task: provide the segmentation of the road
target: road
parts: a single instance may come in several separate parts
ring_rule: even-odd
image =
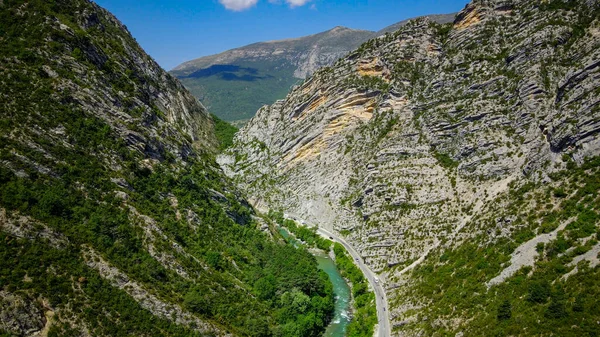
[[[338,242],[343,245],[348,252],[353,258],[355,263],[361,270],[370,283],[375,292],[377,313],[379,326],[378,333],[374,336],[381,337],[390,337],[391,335],[390,323],[388,313],[387,297],[382,285],[382,281],[378,281],[376,274],[371,271],[363,262],[362,258],[354,248],[343,239],[332,233],[324,229],[318,228],[316,233],[328,239],[333,238],[333,241]]]

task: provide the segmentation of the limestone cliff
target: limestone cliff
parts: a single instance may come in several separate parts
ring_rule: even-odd
[[[571,223],[575,204],[596,213],[599,204],[596,194],[586,204],[581,190],[598,170],[588,162],[600,153],[600,23],[597,1],[569,1],[473,0],[457,16],[452,24],[440,25],[426,19],[413,20],[394,33],[371,40],[352,53],[296,86],[285,99],[263,108],[238,134],[235,147],[218,159],[223,167],[248,194],[256,206],[280,210],[304,220],[341,233],[359,250],[367,263],[385,278],[395,335],[441,335],[441,331],[471,335],[493,334],[486,326],[493,326],[507,334],[522,334],[503,321],[506,315],[495,316],[504,287],[516,295],[528,291],[503,282],[528,267],[532,280],[556,281],[561,275],[548,276],[539,264],[582,245],[581,251],[597,251],[597,217],[590,217],[586,233],[576,231]],[[520,325],[538,333],[557,332],[555,323],[532,327],[557,313],[540,304]],[[514,296],[503,307],[524,313],[531,304]],[[567,244],[561,250],[544,253],[544,244],[551,246],[564,239]],[[563,261],[566,273],[578,262]],[[581,289],[572,284],[572,302]],[[597,258],[590,254],[591,267],[597,266]],[[583,174],[578,184],[572,180],[576,174]],[[598,269],[583,277],[590,281]],[[480,307],[469,306],[468,301],[481,303]],[[572,204],[563,202],[565,192]],[[592,192],[599,187],[590,182]]]

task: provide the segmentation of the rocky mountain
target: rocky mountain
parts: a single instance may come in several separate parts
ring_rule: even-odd
[[[457,13],[452,13],[448,14],[438,14],[428,15],[410,19],[404,20],[384,28],[376,33],[376,36],[381,36],[387,33],[393,33],[400,29],[411,21],[417,19],[428,19],[439,24],[445,24],[452,23],[455,19]]]
[[[371,38],[396,30],[408,21],[403,21],[376,32],[350,29],[345,27],[336,27],[328,31],[304,37],[275,41],[262,42],[226,51],[216,55],[207,56],[186,62],[173,69],[171,73],[179,78],[188,89],[207,106],[209,110],[226,121],[246,120],[252,117],[259,108],[284,97],[292,86],[313,73],[319,68],[330,65]],[[425,16],[439,23],[447,23],[454,19],[455,14]]]
[[[257,207],[275,209],[343,235],[380,276],[387,293],[390,318],[395,336],[433,336],[536,335],[593,336],[598,334],[600,279],[599,259],[600,181],[600,4],[594,0],[472,0],[451,24],[441,25],[426,19],[412,20],[394,33],[372,39],[330,67],[325,67],[294,88],[285,99],[260,109],[252,120],[237,134],[234,147],[217,160]]]
[[[186,62],[171,71],[197,97],[214,113],[225,120],[230,121],[251,118],[257,109],[285,96],[292,85],[322,66],[331,64],[373,36],[373,32],[349,29],[344,27],[336,27],[328,31],[313,35],[299,38],[258,43],[227,51],[217,55],[209,56]]]
[[[333,296],[327,276],[318,270],[313,255],[285,244],[261,221],[213,159],[219,142],[215,134],[215,121],[188,91],[144,52],[123,25],[108,12],[88,0],[0,0],[0,336],[217,336],[320,335],[333,313]]]

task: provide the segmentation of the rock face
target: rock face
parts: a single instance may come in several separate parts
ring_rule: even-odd
[[[581,164],[600,153],[600,26],[597,1],[526,1],[474,0],[465,7],[451,24],[439,25],[426,18],[411,21],[394,33],[372,39],[330,67],[319,70],[275,104],[261,108],[237,136],[234,148],[219,158],[222,167],[244,189],[257,207],[279,209],[304,220],[343,234],[361,252],[366,262],[386,280],[395,335],[429,335],[439,330],[491,334],[477,325],[485,310],[459,312],[462,304],[458,299],[445,305],[457,309],[451,313],[436,306],[433,293],[424,296],[425,285],[435,276],[422,270],[436,270],[446,263],[444,252],[461,252],[474,245],[473,251],[498,249],[507,238],[521,244],[517,232],[526,230],[533,236],[545,233],[534,216],[523,225],[525,213],[537,214],[540,209],[515,197],[519,186],[536,185],[536,194],[567,183],[554,175],[569,165]],[[472,284],[479,286],[473,293],[487,292],[485,284],[511,263],[505,258]],[[450,270],[448,280],[462,269]],[[492,298],[489,307],[497,308]]]
[[[41,308],[37,307],[34,301],[24,299],[19,296],[1,290],[0,295],[0,328],[6,331],[18,331],[23,333],[23,335],[29,335],[42,330],[45,324],[44,314]]]

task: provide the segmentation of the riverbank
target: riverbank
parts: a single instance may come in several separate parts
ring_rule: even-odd
[[[370,289],[369,284],[371,280],[368,275],[364,275],[360,267],[356,265],[351,255],[342,244],[336,242],[334,245],[334,262],[337,268],[351,289],[350,297],[352,312],[354,313],[353,318],[348,325],[348,335],[364,337],[368,337],[373,336],[375,327],[381,319],[377,318],[381,315],[377,309],[378,298],[374,292]],[[284,219],[282,215],[271,211],[270,215],[273,220],[281,225],[284,230],[292,232],[296,237],[301,236],[303,241],[310,247],[318,247],[324,250],[331,250],[331,246],[334,242],[328,239],[320,233],[318,233],[318,228],[312,227],[299,226],[296,222],[290,219]],[[356,263],[359,263],[358,258]]]
[[[318,252],[320,253],[313,254],[317,260],[319,269],[320,269],[327,273],[333,285],[335,297],[335,310],[334,315],[323,336],[326,337],[342,337],[347,335],[347,330],[352,318],[351,307],[352,300],[350,287],[342,276],[334,261],[329,255],[324,252]]]
[[[287,242],[295,247],[304,246],[316,259],[318,264],[318,268],[324,271],[328,276],[333,286],[333,291],[335,296],[334,315],[323,336],[326,337],[342,337],[347,336],[347,332],[352,320],[353,302],[351,287],[347,282],[347,279],[343,277],[336,263],[336,259],[333,255],[330,241],[328,251],[308,245],[305,241],[301,241],[292,233],[290,233],[286,227],[278,227],[278,232]]]
[[[377,315],[375,294],[369,288],[368,281],[362,273],[360,269],[355,265],[343,246],[339,243],[334,243],[335,262],[343,276],[347,278],[352,287],[352,296],[354,300],[354,307],[355,311],[354,318],[348,328],[348,335],[369,337],[373,335],[375,325],[377,324]]]

